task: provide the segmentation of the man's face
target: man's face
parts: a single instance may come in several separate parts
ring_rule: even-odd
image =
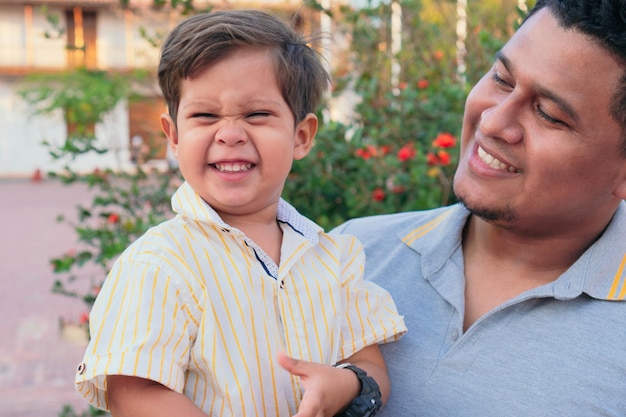
[[[530,233],[563,234],[583,227],[596,228],[605,226],[620,201],[626,197],[626,160],[619,151],[622,138],[622,128],[610,115],[610,104],[624,70],[606,51],[578,32],[562,29],[547,8],[543,9],[524,23],[498,55],[495,64],[473,89],[466,102],[459,166],[454,181],[454,190],[457,196],[474,213],[499,225]]]

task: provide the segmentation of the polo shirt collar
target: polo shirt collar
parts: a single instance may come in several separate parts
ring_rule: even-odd
[[[575,298],[584,293],[596,299],[622,301],[626,300],[626,202],[621,202],[612,220],[600,238],[588,248],[578,260],[555,281],[532,290],[529,295],[567,299]],[[461,244],[462,235],[469,213],[461,204],[451,206],[431,211],[430,215],[423,217],[410,227],[410,232],[398,236],[406,244],[422,256],[422,271],[424,277],[430,277],[442,268],[444,264],[452,259],[462,259]],[[455,253],[461,253],[461,258],[452,258]]]

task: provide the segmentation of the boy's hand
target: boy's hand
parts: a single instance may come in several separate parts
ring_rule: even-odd
[[[311,362],[299,360],[289,357],[284,352],[279,352],[277,358],[280,365],[292,374],[300,377],[304,393],[298,412],[294,417],[332,417],[350,403],[360,393],[360,384],[354,372],[346,369],[339,369],[332,366]]]

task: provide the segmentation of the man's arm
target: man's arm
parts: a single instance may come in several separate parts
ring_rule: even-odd
[[[207,417],[188,397],[172,390],[154,381],[137,377],[118,375],[108,375],[107,380],[108,402],[112,417],[169,417],[174,416],[197,417]]]

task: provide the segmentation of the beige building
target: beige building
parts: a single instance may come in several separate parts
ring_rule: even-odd
[[[52,159],[42,142],[63,143],[72,127],[62,112],[48,116],[33,116],[26,103],[16,92],[21,81],[29,74],[63,72],[79,67],[123,73],[139,68],[147,69],[154,76],[160,50],[149,41],[162,39],[181,18],[179,11],[167,9],[169,2],[156,11],[151,0],[131,1],[125,9],[120,0],[0,0],[0,177],[27,177],[39,169],[42,173],[62,169],[63,163]],[[86,155],[76,159],[71,167],[78,171],[90,171],[96,168],[129,169],[132,165],[130,148],[134,138],[141,137],[144,144],[148,144],[157,163],[166,157],[164,136],[160,132],[158,117],[165,110],[158,87],[155,82],[141,91],[142,99],[122,102],[101,122],[92,127],[100,146],[110,150],[103,155]],[[264,1],[262,8],[271,9],[287,18],[304,13],[297,3]],[[304,25],[304,30],[318,24],[318,15],[310,13],[297,19]],[[257,4],[237,2],[236,7],[262,7]],[[234,4],[216,3],[215,8],[233,8]]]

